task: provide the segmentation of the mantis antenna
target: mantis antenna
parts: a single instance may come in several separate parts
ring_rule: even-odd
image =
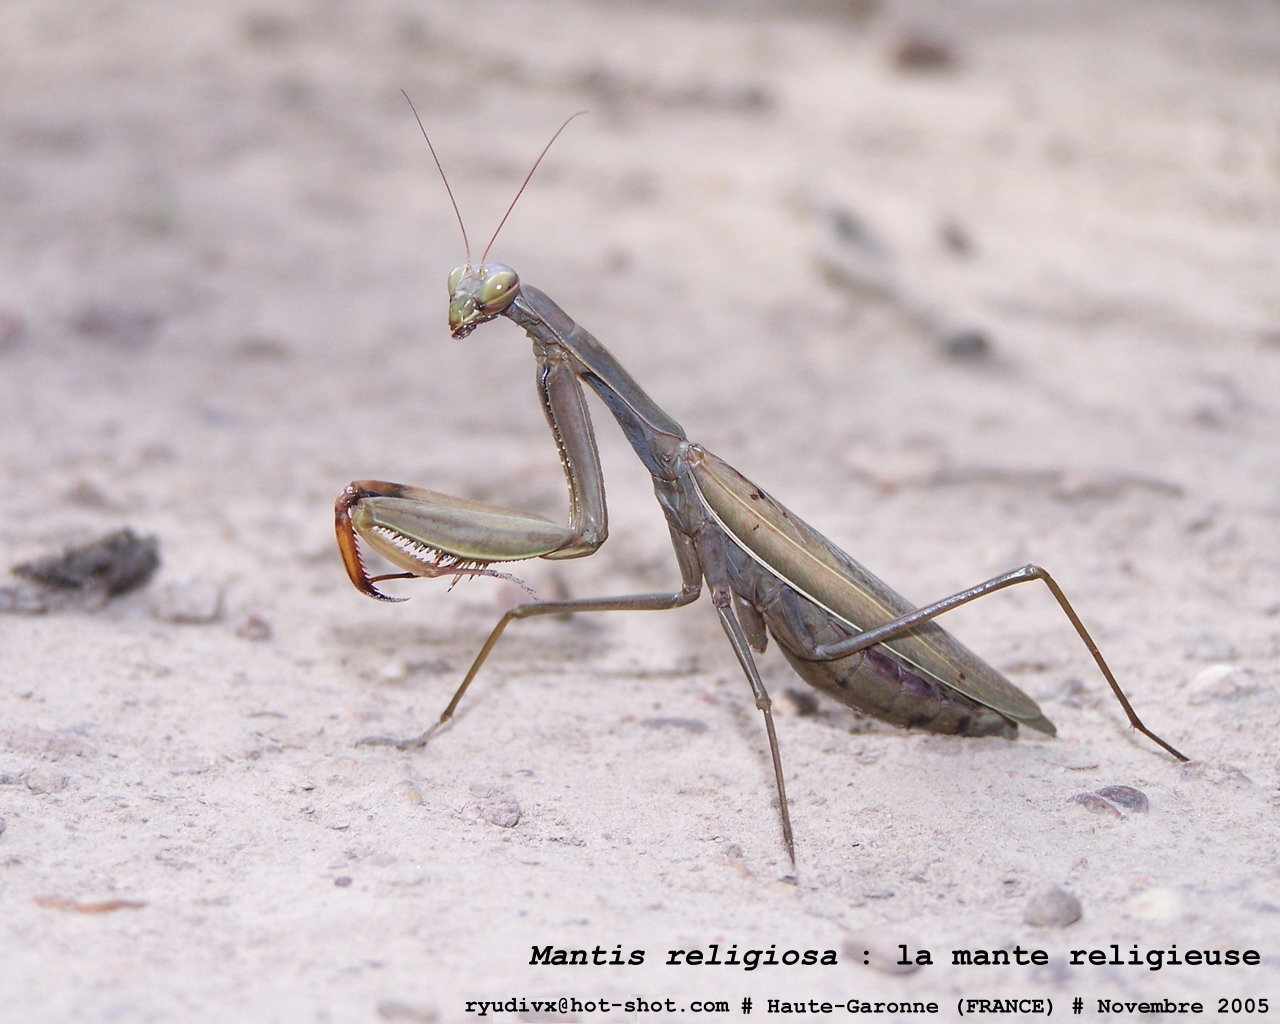
[[[583,110],[570,115],[559,127],[538,156],[494,232],[481,257],[482,266],[493,244],[545,155],[571,121],[588,112]]]
[[[440,160],[412,100],[406,91],[402,89],[402,93],[409,104],[431,153],[449,197],[463,237],[467,269],[471,267],[471,254],[468,238],[463,220],[457,203]]]
[[[472,266],[471,252],[464,222],[445,172],[418,112],[407,92],[401,88],[401,92],[409,104],[437,167],[448,195],[462,234],[468,271]],[[571,121],[588,112],[583,110],[570,115],[559,127],[537,157],[486,246],[480,261],[482,266],[493,244],[538,167],[555,141]]]

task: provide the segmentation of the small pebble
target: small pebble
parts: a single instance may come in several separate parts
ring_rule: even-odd
[[[938,231],[940,239],[945,247],[951,252],[957,255],[964,256],[970,255],[973,250],[973,244],[970,234],[963,225],[953,220],[947,220],[940,225]]]
[[[903,936],[882,932],[863,932],[850,935],[845,939],[842,950],[844,962],[867,967],[885,974],[908,974],[919,970],[920,965],[913,962],[903,963],[900,946],[905,945],[910,949],[920,948],[918,943]]]
[[[1253,784],[1253,780],[1235,765],[1219,762],[1190,761],[1177,766],[1184,778],[1201,779],[1215,785],[1238,789],[1250,788]]]
[[[1073,895],[1060,887],[1053,886],[1042,889],[1030,897],[1025,908],[1023,921],[1027,924],[1040,927],[1065,927],[1079,921],[1083,914],[1081,902]]]
[[[1078,793],[1069,799],[1068,804],[1080,807],[1096,815],[1113,817],[1118,819],[1123,817],[1120,811],[1111,801],[1096,793]]]
[[[85,304],[72,320],[72,326],[83,336],[124,349],[136,349],[145,347],[153,341],[161,325],[161,316],[152,310],[119,302],[94,302]]]
[[[683,731],[693,735],[700,735],[708,732],[708,727],[706,723],[700,720],[685,717],[673,716],[662,716],[639,719],[637,723],[643,727],[661,731],[668,730]]]
[[[159,543],[156,537],[140,537],[127,528],[103,536],[89,543],[67,548],[61,553],[14,566],[12,572],[25,579],[49,587],[115,596],[146,585],[160,564]]]
[[[518,802],[513,797],[493,796],[470,801],[463,809],[463,814],[470,819],[481,821],[503,828],[512,828],[521,820],[522,810]]]
[[[81,479],[64,492],[64,500],[79,506],[97,511],[119,512],[123,509],[110,495],[106,490],[91,480]]]
[[[28,789],[32,792],[37,794],[59,792],[67,788],[69,777],[65,772],[51,766],[42,766],[33,769],[26,775],[25,782]]]
[[[892,55],[893,64],[900,70],[912,72],[929,72],[934,73],[952,70],[955,66],[956,60],[953,48],[947,41],[921,34],[912,34],[904,38],[897,46]]]
[[[384,663],[377,671],[378,677],[387,682],[399,682],[405,680],[409,673],[409,666],[404,660],[396,659]]]
[[[1096,791],[1097,795],[1105,798],[1115,805],[1133,813],[1147,813],[1150,807],[1148,799],[1143,792],[1133,787],[1122,785],[1115,785],[1102,788]]]
[[[1217,663],[1208,666],[1197,673],[1188,685],[1187,703],[1194,705],[1203,705],[1208,703],[1234,701],[1260,690],[1261,683],[1249,672],[1235,665],[1223,663]]]
[[[236,635],[242,639],[258,642],[269,640],[273,635],[273,629],[269,621],[255,613],[249,613],[240,618],[235,628]]]
[[[1129,901],[1128,908],[1132,915],[1144,920],[1157,921],[1166,921],[1182,916],[1184,909],[1184,900],[1178,891],[1163,887],[1152,887],[1136,895]]]
[[[152,599],[151,610],[153,617],[161,621],[177,624],[204,624],[217,621],[222,613],[222,589],[217,582],[209,578],[197,577],[168,583],[158,590]]]
[[[993,347],[986,333],[979,328],[966,327],[949,331],[940,338],[944,354],[957,360],[978,362],[991,356]]]

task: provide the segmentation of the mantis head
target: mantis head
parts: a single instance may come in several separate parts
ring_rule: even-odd
[[[468,263],[458,267],[450,274],[448,285],[450,295],[448,321],[452,336],[456,339],[464,339],[477,326],[502,314],[509,306],[519,291],[519,280],[515,270],[500,263],[486,263],[474,268]]]
[[[407,93],[401,90],[410,105],[446,189],[462,234],[467,261],[450,274],[448,285],[450,295],[448,320],[451,333],[455,339],[464,339],[479,325],[500,316],[510,305],[519,291],[519,279],[514,270],[502,264],[487,262],[488,253],[547,151],[572,120],[585,111],[573,114],[562,123],[537,157],[486,246],[477,265],[473,266],[471,250],[464,222],[446,175],[425,128]]]

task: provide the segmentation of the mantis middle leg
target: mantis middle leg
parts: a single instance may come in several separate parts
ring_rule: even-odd
[[[505,613],[494,626],[473,660],[465,676],[436,722],[418,736],[406,739],[386,737],[370,737],[358,742],[367,745],[390,745],[402,749],[417,749],[425,746],[452,718],[460,702],[511,621],[543,615],[604,611],[666,610],[681,607],[694,601],[700,596],[702,575],[692,542],[682,534],[672,531],[672,540],[682,578],[681,590],[672,592],[561,600],[528,602],[517,605]]]

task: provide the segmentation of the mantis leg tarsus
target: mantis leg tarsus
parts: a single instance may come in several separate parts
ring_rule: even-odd
[[[1084,644],[1091,654],[1125,713],[1132,727],[1183,763],[1191,760],[1148,728],[1139,717],[1113,675],[1100,651],[1062,590],[1048,572],[1036,565],[1028,564],[1017,571],[1028,573],[1025,577],[1016,581],[1039,579],[1044,582],[1076,630]]]
[[[789,812],[779,746],[773,719],[771,708],[762,709],[777,786],[784,844],[793,870],[796,866],[795,842]]]

